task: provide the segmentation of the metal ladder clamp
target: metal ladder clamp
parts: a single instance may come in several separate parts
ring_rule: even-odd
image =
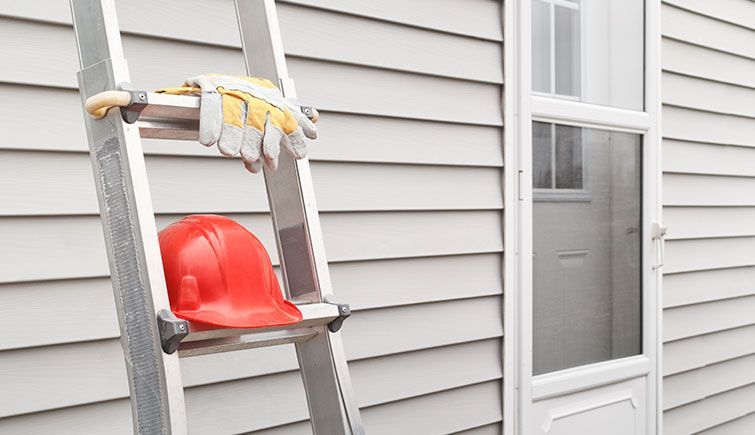
[[[78,77],[82,105],[90,97],[105,91],[128,91],[131,104],[120,111],[111,110],[100,120],[84,116],[123,345],[129,382],[134,432],[141,434],[187,434],[187,425],[179,357],[183,357],[290,343],[294,343],[306,392],[313,431],[319,435],[364,434],[358,407],[355,402],[339,329],[343,321],[350,313],[349,307],[327,299],[332,291],[308,162],[282,154],[278,171],[264,173],[286,294],[302,311],[305,320],[292,326],[275,328],[196,330],[190,322],[176,318],[170,311],[141,141],[141,137],[149,138],[194,140],[198,137],[199,97],[164,95],[133,89],[124,57],[114,0],[70,0],[81,68]],[[295,98],[293,82],[289,80],[274,0],[236,0],[236,10],[248,74],[278,82],[285,97]]]

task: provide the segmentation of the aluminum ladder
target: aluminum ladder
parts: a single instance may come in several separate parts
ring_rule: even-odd
[[[127,91],[130,95],[130,105],[119,110],[110,110],[104,118],[96,121],[85,112],[85,121],[126,364],[135,434],[187,434],[187,425],[179,357],[183,357],[290,343],[294,343],[306,392],[313,431],[319,435],[364,434],[358,407],[355,402],[339,329],[343,321],[350,313],[348,305],[338,304],[328,297],[332,291],[308,161],[294,159],[285,153],[281,153],[278,171],[264,173],[286,295],[303,312],[304,322],[284,328],[199,330],[189,322],[177,318],[170,312],[141,138],[197,140],[200,97],[164,95],[133,89],[123,51],[114,0],[70,0],[81,68],[77,76],[83,106],[88,98],[105,91]],[[286,98],[295,98],[293,83],[288,76],[274,0],[236,0],[236,10],[248,75],[266,78],[279,85]]]

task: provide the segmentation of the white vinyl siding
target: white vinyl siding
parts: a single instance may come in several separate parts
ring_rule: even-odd
[[[700,0],[665,0],[662,9],[662,62],[664,202],[664,219],[669,228],[664,270],[664,427],[666,435],[701,433],[721,435],[751,434],[755,425],[755,3],[745,0],[706,1]]]
[[[356,310],[342,330],[356,392],[368,433],[499,433],[502,416],[502,61],[500,4],[493,0],[388,0],[357,2],[289,0],[278,4],[285,49],[300,99],[321,109],[320,138],[311,145],[312,172],[336,295]],[[50,0],[30,2],[0,1],[0,114],[3,136],[0,142],[0,357],[0,433],[132,433],[127,383],[76,83],[77,58],[67,2]],[[245,433],[263,430],[279,434],[308,433],[306,402],[292,346],[189,358],[181,362],[191,434]],[[244,73],[232,0],[138,1],[117,3],[133,84],[148,89],[179,84],[184,78],[202,72]],[[159,228],[190,212],[226,213],[258,234],[278,264],[262,177],[246,174],[239,161],[219,158],[216,151],[191,142],[145,140],[144,146]]]

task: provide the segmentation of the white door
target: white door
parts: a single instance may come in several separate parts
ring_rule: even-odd
[[[660,242],[651,237],[660,215],[658,151],[658,10],[653,1],[629,0],[508,0],[505,10],[507,140],[506,215],[506,335],[516,339],[507,341],[507,379],[515,379],[506,395],[507,433],[563,435],[631,435],[656,434],[659,423],[659,271]]]

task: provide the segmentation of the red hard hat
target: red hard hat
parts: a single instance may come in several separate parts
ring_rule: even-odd
[[[158,234],[171,310],[177,317],[215,327],[249,328],[279,326],[297,323],[302,320],[302,314],[294,304],[284,299],[267,252],[261,242],[240,224],[226,217],[215,215],[190,215],[170,225]]]

